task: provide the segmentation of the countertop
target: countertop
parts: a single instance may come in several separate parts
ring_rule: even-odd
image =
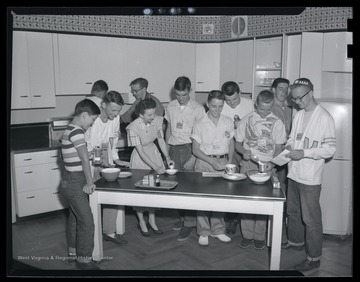
[[[286,198],[282,189],[274,189],[272,186],[271,180],[269,180],[263,184],[255,184],[248,178],[237,181],[227,180],[221,177],[203,177],[201,172],[179,172],[174,175],[160,175],[160,180],[168,180],[177,181],[178,185],[171,190],[165,190],[142,188],[136,187],[135,184],[138,180],[142,179],[144,175],[149,173],[149,170],[126,169],[121,169],[121,171],[128,171],[132,172],[132,176],[127,178],[118,178],[117,181],[109,182],[102,178],[95,182],[98,191],[116,191],[123,192],[156,193],[180,195],[216,196],[231,197],[238,197],[256,199],[285,201]]]

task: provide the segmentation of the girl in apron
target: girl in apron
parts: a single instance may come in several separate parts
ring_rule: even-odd
[[[156,103],[152,98],[147,98],[142,100],[136,105],[135,112],[137,114],[138,118],[129,124],[126,128],[128,135],[128,144],[135,147],[132,153],[130,161],[130,169],[137,169],[154,170],[158,174],[163,174],[165,171],[165,167],[160,153],[154,141],[157,139],[160,148],[166,158],[167,165],[170,165],[174,163],[170,159],[166,144],[164,140],[164,135],[162,127],[163,121],[163,117],[157,116],[155,115]],[[157,227],[155,220],[155,208],[145,207],[133,207],[137,214],[139,221],[138,227],[143,236],[150,236],[149,228],[156,234],[160,234],[164,233]],[[144,213],[146,210],[149,214],[149,222],[146,224],[144,217]]]

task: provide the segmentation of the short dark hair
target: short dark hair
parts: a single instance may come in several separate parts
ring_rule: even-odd
[[[278,84],[282,83],[286,83],[286,84],[290,85],[290,81],[288,79],[284,78],[276,78],[273,82],[271,88],[275,88],[279,85]]]
[[[225,100],[224,93],[222,91],[218,90],[213,90],[208,94],[208,97],[207,101],[209,102],[213,99],[223,100],[223,101]]]
[[[100,114],[100,110],[98,106],[92,101],[88,99],[83,99],[85,100],[82,100],[76,104],[74,114],[75,112],[75,116],[78,116],[83,113],[86,112],[90,115],[98,115]]]
[[[262,90],[258,95],[256,99],[256,104],[257,106],[260,102],[268,104],[268,103],[272,103],[274,100],[274,95],[272,91],[268,90]]]
[[[150,97],[149,98],[145,98],[145,99],[140,101],[135,107],[135,114],[139,117],[141,113],[143,115],[147,109],[152,109],[156,108],[156,104],[155,100]]]
[[[120,93],[116,91],[108,91],[103,98],[103,101],[107,104],[111,102],[113,102],[117,104],[122,106],[124,105],[124,101]]]
[[[141,85],[139,86],[141,87],[143,87],[147,88],[148,86],[148,80],[147,80],[144,78],[139,77],[141,78],[137,78],[132,81],[129,86],[137,84]]]
[[[99,80],[95,82],[94,83],[92,87],[91,92],[91,93],[96,92],[104,91],[107,92],[109,88],[108,89],[108,84],[103,80]]]
[[[184,76],[180,76],[182,77],[178,77],[175,82],[174,87],[176,90],[181,91],[190,90],[191,88],[191,82],[189,78]]]
[[[224,94],[228,96],[231,96],[236,93],[240,93],[240,89],[237,83],[233,81],[228,81],[223,84],[221,89]]]

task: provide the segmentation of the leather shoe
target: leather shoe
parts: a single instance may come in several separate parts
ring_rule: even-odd
[[[157,229],[157,230],[152,227],[150,223],[147,224],[148,229],[152,230],[155,234],[160,234],[158,235],[163,234],[163,233],[164,232],[159,229]]]
[[[304,249],[304,246],[302,245],[292,245],[288,243],[290,242],[285,242],[287,243],[282,243],[281,246],[282,249],[291,249],[295,250],[300,251]]]
[[[237,221],[235,220],[231,220],[228,224],[227,228],[226,229],[226,233],[230,235],[236,234],[237,225]]]
[[[123,245],[128,243],[127,242],[124,238],[123,235],[117,234],[116,233],[114,238],[110,236],[106,235],[108,234],[103,234],[103,237],[105,241],[110,241],[115,243],[119,245]]]
[[[306,259],[306,260],[301,263],[294,266],[294,268],[295,270],[304,271],[310,270],[316,268],[320,266],[320,260],[316,261],[311,261]]]
[[[146,232],[142,230],[140,224],[137,225],[137,226],[140,231],[142,235],[142,236],[149,237],[151,235],[149,231]]]

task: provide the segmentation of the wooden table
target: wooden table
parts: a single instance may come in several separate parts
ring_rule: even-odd
[[[94,246],[93,256],[95,260],[100,260],[103,256],[102,229],[101,204],[110,204],[119,206],[119,211],[117,219],[117,233],[122,235],[125,231],[125,206],[143,206],[174,209],[180,209],[227,212],[234,213],[239,213],[260,214],[269,215],[268,236],[267,245],[271,247],[270,270],[279,270],[280,266],[283,207],[286,198],[282,189],[273,189],[272,184],[270,180],[263,184],[253,184],[249,178],[243,180],[237,181],[226,180],[221,177],[203,177],[201,173],[195,172],[179,172],[175,175],[160,175],[160,180],[173,180],[179,183],[173,190],[160,190],[135,187],[134,183],[143,178],[143,176],[149,172],[145,170],[130,170],[126,169],[125,171],[130,171],[134,174],[128,178],[119,178],[114,182],[107,182],[104,178],[100,179],[95,183],[97,187],[93,194],[90,197],[90,205],[93,213],[95,225]]]

